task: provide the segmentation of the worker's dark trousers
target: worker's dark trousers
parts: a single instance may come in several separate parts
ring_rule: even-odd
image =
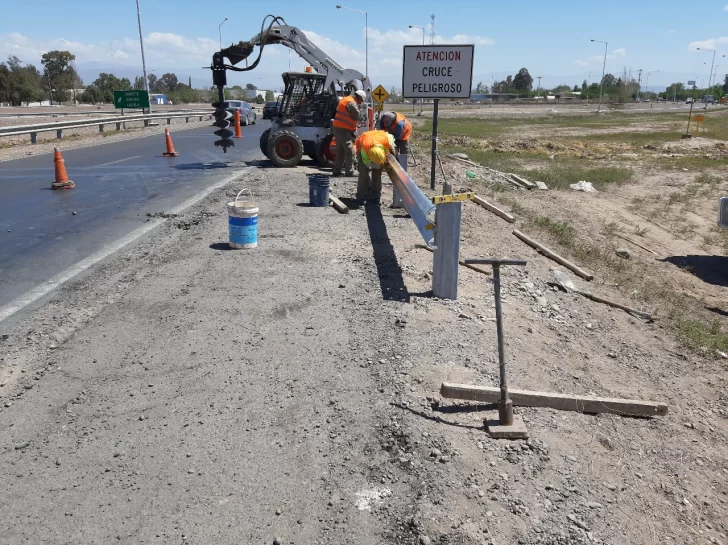
[[[395,145],[397,149],[398,154],[408,154],[409,148],[409,141],[407,140],[395,140]]]
[[[342,172],[343,167],[347,173],[353,170],[354,145],[355,133],[350,130],[334,127],[333,134],[336,141],[336,157],[332,173],[337,174]]]
[[[364,165],[362,160],[359,166],[358,182],[357,186],[356,197],[358,199],[366,198],[371,195],[377,198],[381,197],[382,185],[382,167],[370,169]],[[371,191],[370,188],[370,177],[369,173],[371,170]]]

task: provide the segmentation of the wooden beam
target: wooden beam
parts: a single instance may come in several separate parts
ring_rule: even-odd
[[[349,209],[342,201],[330,194],[329,197],[330,197],[330,201],[335,209],[339,212],[343,214],[347,214],[349,213]]]
[[[510,175],[513,179],[529,189],[535,189],[537,186],[533,183],[515,174],[511,173]]]
[[[620,235],[621,234],[616,234],[617,237],[622,239],[642,249],[655,255],[659,255],[658,253],[634,241],[627,237]]]
[[[484,199],[476,195],[473,197],[473,201],[480,206],[486,209],[510,223],[514,223],[516,220],[516,218],[510,214],[498,208]]]
[[[590,281],[594,278],[592,274],[588,272],[569,261],[517,230],[513,230],[513,234],[518,238],[530,246],[536,249],[544,255],[566,267],[579,276],[586,280]]]
[[[590,397],[575,395],[523,390],[515,390],[509,388],[508,392],[514,406],[544,407],[560,410],[588,413],[606,413],[627,416],[665,416],[668,411],[668,406],[664,403],[627,399]],[[488,403],[496,403],[500,398],[500,389],[496,387],[480,386],[446,383],[442,383],[440,392],[442,397],[447,398],[474,401]]]

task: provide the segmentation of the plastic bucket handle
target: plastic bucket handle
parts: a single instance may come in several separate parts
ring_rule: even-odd
[[[244,192],[247,191],[251,201],[252,201],[252,193],[250,189],[244,188],[245,189],[241,189],[237,195],[234,201],[234,206],[237,206],[237,203],[239,200],[240,195]]]

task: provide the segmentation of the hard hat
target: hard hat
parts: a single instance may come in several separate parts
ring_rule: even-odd
[[[386,127],[390,126],[395,119],[397,115],[393,112],[389,111],[385,111],[384,113],[383,111],[381,118],[383,121],[385,127]]]
[[[363,101],[366,100],[366,94],[365,92],[361,90],[358,90],[353,94],[358,97]]]
[[[386,160],[387,152],[381,144],[376,144],[369,150],[368,155],[371,162],[378,165],[382,165]]]

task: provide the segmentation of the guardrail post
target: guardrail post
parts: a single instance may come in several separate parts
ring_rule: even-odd
[[[144,120],[144,125],[145,127],[149,127],[149,120],[147,119]]]
[[[444,299],[457,299],[458,285],[459,260],[462,202],[449,202],[436,205],[435,234],[434,242],[436,247],[433,259],[433,296]]]
[[[62,139],[63,135],[63,129],[57,129],[57,139]]]
[[[120,131],[121,129],[121,122],[117,122],[116,125],[116,131]]]
[[[171,118],[167,118],[167,125],[170,125],[171,123]]]
[[[185,117],[185,123],[189,123],[189,117]]]
[[[99,132],[102,133],[104,132],[104,124],[99,124]]]
[[[37,133],[35,132],[31,132],[30,134],[30,138],[31,144],[37,144]]]
[[[199,121],[201,122],[203,120],[203,116],[199,116]]]

